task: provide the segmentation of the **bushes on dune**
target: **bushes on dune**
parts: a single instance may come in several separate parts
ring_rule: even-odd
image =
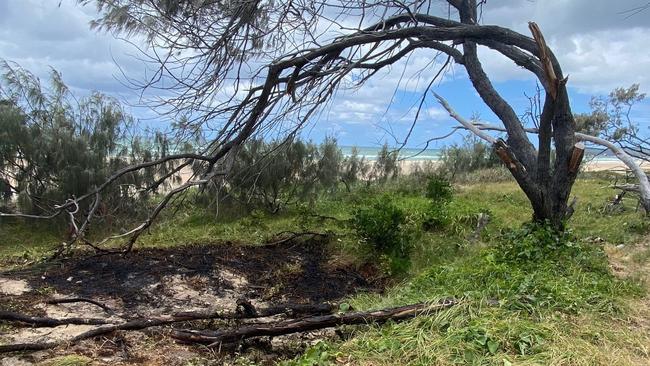
[[[510,173],[504,168],[502,163],[494,152],[491,146],[483,142],[473,135],[465,138],[461,144],[454,144],[443,149],[441,155],[439,171],[450,179],[456,181],[474,181],[478,182],[485,181],[500,181],[511,179]]]

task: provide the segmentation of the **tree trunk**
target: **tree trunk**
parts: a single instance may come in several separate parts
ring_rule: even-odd
[[[540,126],[540,145],[543,141],[547,149],[550,144],[550,140],[542,141],[547,136],[541,136],[544,129],[549,127],[552,132],[555,149],[555,159],[552,170],[547,168],[542,171],[537,171],[536,184],[541,194],[530,201],[534,209],[533,220],[540,223],[549,222],[556,230],[563,230],[565,222],[569,219],[573,212],[573,208],[568,205],[569,198],[571,190],[577,176],[584,152],[584,146],[575,142],[575,123],[569,102],[565,81],[560,80],[558,84],[555,99],[550,93],[546,93],[545,110],[548,105],[548,114],[542,114]],[[550,154],[546,155],[538,154],[538,166],[550,167],[551,158]]]

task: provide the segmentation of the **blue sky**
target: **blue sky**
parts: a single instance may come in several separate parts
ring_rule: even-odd
[[[569,76],[570,95],[574,112],[586,112],[591,95],[605,95],[615,87],[640,83],[642,92],[650,92],[650,52],[647,47],[650,36],[650,11],[629,17],[626,10],[645,4],[648,0],[491,0],[486,4],[482,22],[503,25],[528,35],[527,21],[536,21]],[[71,0],[45,0],[1,0],[0,5],[0,58],[16,62],[44,79],[50,66],[58,69],[75,92],[82,94],[97,90],[117,97],[132,105],[138,104],[138,93],[123,85],[122,71],[132,78],[142,78],[146,68],[134,57],[140,52],[123,40],[90,30],[87,23],[94,17],[94,8],[75,5]],[[333,101],[303,133],[303,137],[318,141],[327,135],[336,136],[342,145],[376,146],[387,140],[392,146],[403,139],[413,117],[413,106],[418,102],[427,80],[437,70],[433,67],[425,68],[432,55],[425,53],[417,53],[380,75],[358,90],[341,90]],[[534,94],[535,82],[531,75],[494,52],[482,50],[481,57],[486,70],[501,93],[521,115],[528,104],[525,94]],[[455,67],[434,89],[445,98],[466,118],[478,113],[482,119],[495,123],[499,122],[477,96],[461,67]],[[417,147],[430,138],[446,134],[455,124],[429,96],[425,102],[422,113],[407,146]],[[142,119],[142,125],[165,129],[169,123],[144,107],[131,107],[132,114]],[[650,125],[650,101],[646,100],[635,108],[633,117],[646,131]],[[403,71],[421,70],[424,78],[407,78],[398,84]],[[459,140],[459,135],[431,146],[436,147]]]

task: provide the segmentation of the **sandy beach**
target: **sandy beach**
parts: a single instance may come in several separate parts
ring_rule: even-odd
[[[618,160],[592,160],[583,162],[583,171],[593,172],[594,171],[609,171],[624,172],[630,169],[622,162]],[[415,170],[418,166],[420,167],[431,164],[434,166],[438,166],[441,162],[433,160],[406,160],[400,162],[401,174],[409,174]],[[650,164],[639,162],[641,167],[646,171],[650,171]]]
[[[601,171],[611,171],[623,173],[630,169],[623,163],[617,160],[591,160],[583,163],[583,170],[588,172]],[[401,174],[410,174],[419,168],[428,167],[426,168],[437,167],[440,163],[440,161],[434,160],[405,160],[400,162],[399,162]],[[180,184],[184,183],[192,177],[192,173],[191,168],[188,167],[181,170],[181,180]],[[650,172],[650,164],[641,164],[641,167],[645,170]],[[368,161],[372,165],[375,161]]]

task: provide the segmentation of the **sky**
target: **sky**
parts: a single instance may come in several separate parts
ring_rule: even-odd
[[[647,4],[647,0],[489,0],[483,11],[483,24],[498,24],[528,35],[528,21],[537,22],[569,78],[569,92],[574,112],[588,112],[590,98],[595,95],[606,95],[614,88],[640,83],[642,92],[650,92],[650,10],[635,15],[628,10]],[[51,68],[58,69],[74,92],[81,95],[97,90],[116,97],[130,105],[129,111],[147,126],[165,130],[170,123],[145,107],[137,106],[140,94],[125,84],[124,77],[143,79],[146,67],[137,59],[138,49],[127,42],[90,29],[88,23],[96,15],[92,6],[82,7],[69,0],[0,0],[0,59],[16,62],[45,80]],[[376,146],[386,142],[393,146],[403,142],[414,116],[416,106],[429,79],[438,70],[427,66],[432,55],[427,52],[417,52],[372,79],[360,89],[339,91],[334,99],[303,132],[303,138],[320,141],[326,136],[336,137],[341,145]],[[528,104],[527,96],[535,93],[535,81],[532,75],[493,51],[481,49],[480,56],[485,69],[497,88],[519,114],[523,114]],[[458,112],[467,117],[478,115],[483,120],[493,123],[499,122],[480,99],[472,87],[462,67],[457,66],[435,85],[435,91],[447,99]],[[408,147],[420,147],[429,139],[447,134],[456,124],[430,96],[425,101],[415,129],[407,142]],[[632,117],[646,131],[650,125],[650,100],[645,100],[634,108]],[[434,148],[461,140],[461,136],[454,136],[431,144]],[[402,74],[419,76],[400,80]]]

